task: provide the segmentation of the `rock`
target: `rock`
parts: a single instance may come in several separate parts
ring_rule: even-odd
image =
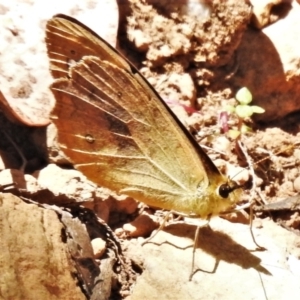
[[[266,122],[270,120],[276,120],[300,109],[298,98],[300,91],[300,75],[299,71],[300,57],[300,21],[299,17],[300,11],[300,7],[298,3],[293,2],[292,8],[284,18],[269,26],[260,31],[254,30],[250,28],[245,32],[240,45],[236,53],[237,62],[237,71],[233,77],[229,81],[237,90],[241,87],[246,86],[251,92],[253,96],[253,104],[263,107],[266,111],[262,114],[258,114],[254,117],[258,120]]]
[[[91,182],[87,180],[85,176],[80,172],[76,170],[71,169],[63,169],[54,164],[50,164],[41,170],[34,172],[33,175],[37,179],[38,183],[42,189],[46,189],[55,195],[64,195],[61,200],[67,201],[72,202],[71,199],[81,202],[90,201],[94,201],[96,192],[97,186]],[[57,197],[56,201],[58,202],[59,198]]]
[[[298,191],[296,192],[300,193],[300,177],[297,177],[294,181],[294,183],[293,183],[295,191]]]
[[[116,1],[107,0],[99,2],[79,2],[74,1],[51,3],[46,4],[39,0],[33,2],[14,0],[1,4],[1,21],[0,32],[2,39],[0,50],[1,54],[0,63],[1,72],[0,83],[2,93],[0,93],[0,101],[1,107],[11,119],[30,126],[41,126],[49,124],[49,113],[53,107],[54,101],[53,97],[48,87],[52,81],[50,74],[48,61],[44,40],[44,28],[46,21],[56,14],[61,13],[71,15],[92,28],[115,46],[118,23],[118,9]]]
[[[127,234],[127,236],[132,237],[138,237],[143,236],[145,237],[150,235],[152,231],[158,228],[159,224],[153,220],[150,216],[146,214],[142,214],[137,217],[133,222],[129,223],[123,225],[123,229]]]
[[[38,191],[40,188],[38,184],[36,179],[32,175],[26,174],[22,171],[14,169],[6,169],[0,172],[0,185],[13,184],[16,189],[22,189],[32,193]]]
[[[289,5],[291,1],[277,0],[250,0],[251,3],[253,7],[252,10],[253,15],[252,16],[251,20],[251,24],[257,28],[260,29],[272,23],[276,22],[279,18],[279,17],[274,11],[277,7],[280,12],[280,5]]]
[[[96,238],[92,240],[91,243],[93,249],[94,257],[97,259],[101,258],[101,257],[104,253],[106,249],[106,243],[103,239],[99,238]]]
[[[63,230],[63,226],[59,220],[57,214],[53,211],[43,209],[33,204],[27,204],[23,202],[18,198],[10,194],[1,194],[0,199],[0,217],[1,254],[0,267],[1,271],[0,282],[0,292],[2,299],[86,299],[74,277],[76,271],[73,265],[66,245],[62,240],[61,234]]]
[[[110,209],[106,201],[98,200],[100,201],[96,201],[93,209],[94,209],[95,214],[100,218],[107,223],[109,219]]]
[[[241,297],[246,300],[255,299],[265,299],[264,287],[267,299],[298,299],[298,293],[300,289],[300,278],[298,273],[293,271],[288,262],[295,260],[299,265],[299,258],[297,250],[300,241],[300,237],[291,232],[287,231],[269,220],[263,220],[261,228],[254,228],[254,234],[259,244],[267,249],[263,251],[255,251],[256,247],[251,238],[248,225],[234,224],[219,218],[215,218],[211,220],[211,229],[206,227],[200,229],[200,236],[195,255],[195,268],[200,268],[193,276],[190,282],[189,277],[191,271],[192,249],[195,227],[190,225],[179,224],[171,225],[164,230],[159,232],[153,239],[142,247],[136,241],[129,246],[128,253],[133,259],[139,261],[142,254],[144,261],[144,271],[138,279],[130,299],[148,299],[150,294],[152,299],[219,299],[237,299]]]
[[[130,215],[136,211],[138,206],[138,202],[132,198],[125,195],[119,195],[119,196],[112,194],[115,197],[111,198],[111,210]]]

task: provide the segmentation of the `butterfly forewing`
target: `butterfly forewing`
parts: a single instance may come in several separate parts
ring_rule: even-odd
[[[46,40],[48,51],[48,55],[50,59],[50,66],[51,72],[54,78],[58,78],[67,76],[72,61],[77,62],[81,60],[83,56],[96,56],[103,60],[111,61],[113,64],[125,69],[130,69],[130,67],[126,61],[121,59],[116,53],[111,51],[111,47],[106,43],[101,40],[86,27],[75,20],[63,15],[58,15],[47,22],[46,33]]]
[[[59,131],[58,138],[66,154],[75,165],[80,170],[91,180],[101,185],[131,196],[150,205],[189,213],[195,210],[195,205],[202,201],[208,208],[210,204],[215,207],[194,212],[200,215],[208,215],[210,209],[216,212],[219,199],[218,196],[210,200],[208,195],[214,194],[217,186],[223,178],[201,148],[196,145],[187,132],[178,122],[156,93],[139,73],[124,59],[98,36],[71,19],[60,15],[51,19],[47,25],[47,35],[46,39],[51,65],[52,75],[57,79],[51,87],[57,101],[52,118]],[[70,65],[70,59],[76,62]],[[213,176],[208,178],[209,171]]]

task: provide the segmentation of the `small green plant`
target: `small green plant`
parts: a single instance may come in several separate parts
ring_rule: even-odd
[[[246,121],[255,113],[264,113],[265,111],[263,108],[255,105],[249,105],[252,101],[252,95],[250,91],[245,87],[244,87],[237,91],[235,98],[238,102],[236,106],[229,105],[225,108],[226,112],[236,116],[238,120],[237,125],[231,127],[227,125],[223,128],[224,122],[222,122],[222,126],[223,132],[227,132],[228,136],[237,141],[241,136],[241,135],[252,131],[250,127],[246,125]]]

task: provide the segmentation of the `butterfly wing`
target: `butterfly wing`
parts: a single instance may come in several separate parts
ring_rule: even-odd
[[[96,183],[132,197],[149,205],[181,211],[186,213],[195,212],[195,206],[202,200],[209,201],[210,194],[215,193],[216,185],[224,179],[211,161],[139,72],[137,71],[109,45],[94,33],[73,19],[60,15],[47,22],[46,39],[52,74],[57,80],[52,84],[51,89],[57,101],[51,117],[59,132],[59,141],[65,153],[80,171]],[[215,197],[216,204],[219,200]],[[202,210],[197,214],[202,215]]]
[[[50,67],[51,73],[54,78],[68,77],[70,66],[81,60],[85,56],[95,56],[104,61],[108,61],[117,66],[124,69],[130,70],[130,65],[107,43],[84,25],[78,22],[77,20],[61,14],[54,17],[47,22],[46,31],[46,42],[48,50],[48,55],[50,59]]]

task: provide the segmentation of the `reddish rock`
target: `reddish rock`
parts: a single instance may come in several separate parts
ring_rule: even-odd
[[[256,115],[257,120],[265,121],[278,119],[300,109],[300,103],[298,99],[300,92],[300,75],[299,71],[300,57],[300,7],[298,3],[293,2],[293,6],[286,16],[275,23],[259,31],[249,28],[245,33],[236,54],[237,71],[230,81],[231,85],[237,90],[241,87],[246,86],[251,92],[253,96],[253,104],[263,107],[266,111],[265,113]]]
[[[0,267],[1,271],[0,280],[0,292],[2,299],[86,299],[73,276],[76,272],[68,252],[67,246],[62,240],[61,234],[63,227],[54,211],[41,208],[33,204],[27,204],[23,202],[18,198],[10,194],[1,194],[0,201],[0,217],[1,254]]]
[[[128,236],[133,237],[138,237],[142,236],[145,237],[150,235],[152,231],[158,228],[159,224],[153,220],[154,219],[150,216],[146,214],[142,214],[137,217],[134,221],[130,223],[124,224],[123,229],[127,234]]]

